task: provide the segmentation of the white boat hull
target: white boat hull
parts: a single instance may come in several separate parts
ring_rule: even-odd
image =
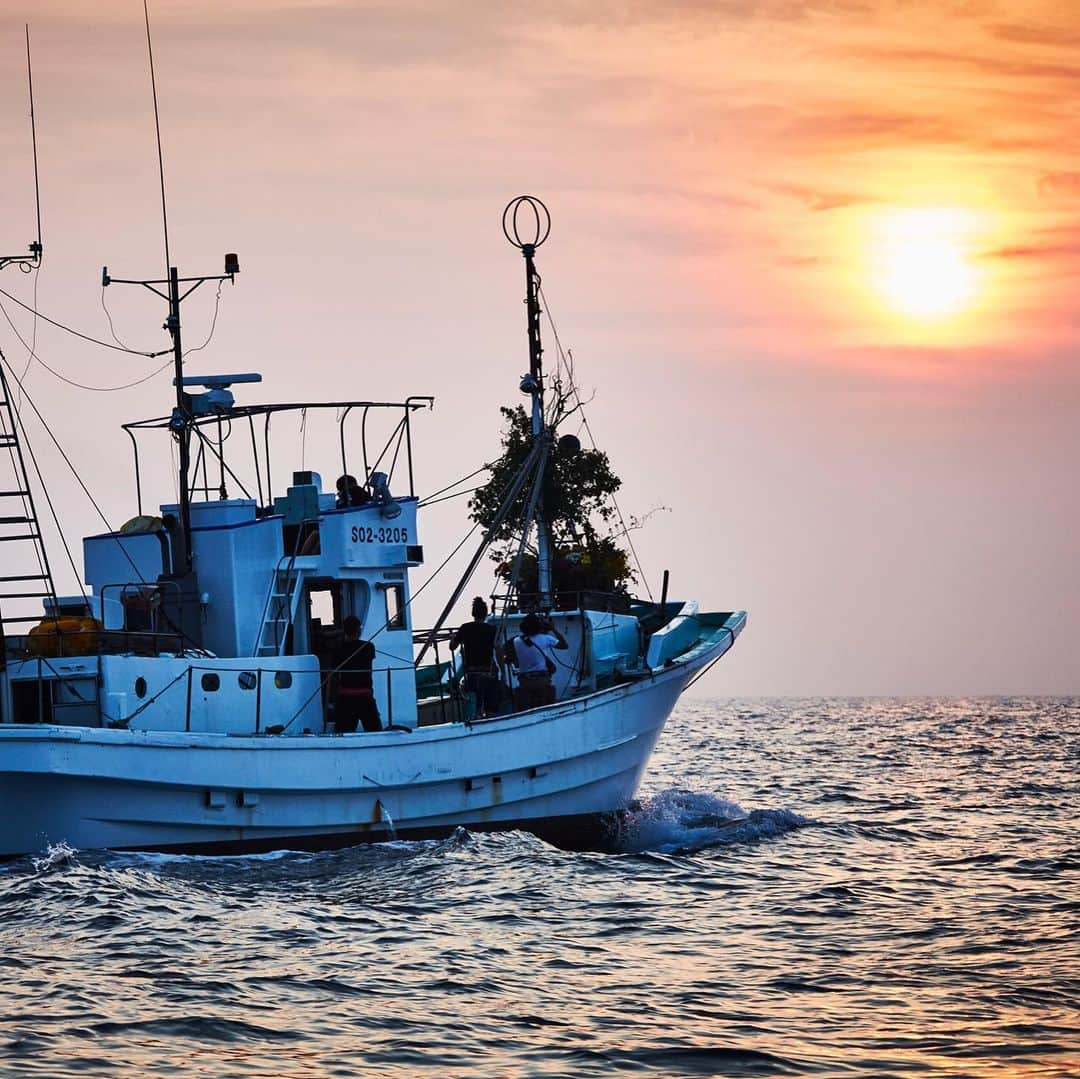
[[[481,829],[523,827],[571,845],[591,843],[587,825],[600,815],[626,808],[635,794],[650,754],[680,693],[697,671],[723,654],[735,638],[731,633],[647,678],[540,709],[479,722],[341,736],[244,736],[32,725],[0,727],[0,785],[7,811],[0,826],[0,857],[27,854],[62,842],[77,848],[213,851],[325,848],[368,840],[442,835],[459,826]]]

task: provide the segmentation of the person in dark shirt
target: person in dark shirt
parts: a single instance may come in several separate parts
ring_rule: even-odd
[[[360,486],[353,475],[344,474],[336,481],[336,508],[340,509],[365,505],[370,501],[371,497],[367,490]]]
[[[335,701],[335,727],[337,734],[354,733],[361,724],[365,733],[382,730],[381,718],[373,695],[372,668],[376,647],[369,641],[359,639],[361,624],[357,617],[350,615],[343,621],[344,641],[334,653],[334,671],[332,675],[332,697]]]
[[[495,651],[496,627],[486,621],[489,607],[481,597],[476,597],[472,604],[473,621],[462,626],[451,636],[450,645],[452,649],[461,648],[465,690],[476,695],[477,713],[480,717],[497,714],[500,694],[500,683],[496,675]]]

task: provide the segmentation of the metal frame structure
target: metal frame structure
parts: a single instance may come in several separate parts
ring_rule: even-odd
[[[410,497],[415,496],[410,417],[413,411],[434,407],[434,396],[412,395],[403,402],[358,401],[308,402],[236,406],[221,412],[192,418],[188,425],[201,444],[193,475],[197,475],[201,463],[205,479],[208,455],[215,457],[220,465],[222,488],[227,474],[247,497],[255,497],[260,506],[272,498],[270,427],[272,417],[278,413],[332,410],[340,413],[338,419],[342,472],[350,473],[344,422],[352,410],[361,409],[361,449],[365,482],[393,449],[388,475],[391,480],[403,445],[405,450]],[[256,481],[256,493],[252,495],[238,475],[225,461],[223,422],[247,421],[251,437],[251,451]],[[371,465],[367,443],[367,420],[370,409],[399,409],[403,415]],[[121,427],[132,440],[138,512],[142,515],[141,473],[137,432],[152,430],[173,430],[173,416],[129,422]],[[203,486],[191,489],[203,493],[207,502],[212,489],[207,480]],[[255,422],[258,417],[263,417],[262,444],[260,448]],[[216,440],[207,436],[202,428],[217,430]],[[266,481],[265,501],[263,497],[263,470]]]

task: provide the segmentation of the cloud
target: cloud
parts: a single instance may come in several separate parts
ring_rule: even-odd
[[[849,111],[828,109],[823,106],[819,112],[795,117],[786,126],[784,137],[798,144],[805,149],[842,151],[929,144],[966,143],[972,141],[972,134],[955,120],[910,112],[871,108]]]
[[[1041,195],[1062,196],[1069,198],[1080,198],[1080,171],[1052,171],[1042,176],[1039,181],[1039,191]]]
[[[813,212],[824,212],[877,202],[878,200],[865,195],[852,192],[823,189],[819,189],[811,186],[791,183],[772,183],[758,185],[777,194],[793,198]]]
[[[1080,80],[1080,66],[1064,63],[1053,63],[1029,59],[992,56],[973,47],[959,45],[955,50],[907,48],[884,46],[858,49],[857,54],[859,58],[876,64],[903,65],[928,68],[939,74],[946,69],[954,68],[986,75],[1013,78],[1030,78],[1071,83]]]
[[[1057,49],[1080,49],[1080,32],[1060,26],[1036,23],[999,23],[991,26],[990,31],[996,37],[1006,41]]]

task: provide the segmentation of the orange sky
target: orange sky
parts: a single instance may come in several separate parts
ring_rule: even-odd
[[[589,420],[624,480],[627,514],[665,506],[634,539],[653,582],[670,567],[675,589],[715,608],[747,607],[751,629],[701,689],[708,693],[1077,691],[1074,647],[1080,633],[1078,302],[1080,258],[1080,18],[1069,4],[813,2],[469,4],[218,3],[152,3],[174,255],[184,270],[217,270],[223,250],[239,251],[243,274],[225,293],[212,346],[191,361],[194,370],[261,369],[268,382],[258,397],[436,395],[437,410],[421,424],[421,485],[434,490],[493,454],[498,404],[512,400],[525,357],[519,260],[498,232],[502,204],[524,190],[545,198],[555,223],[540,263],[548,299],[586,387],[599,390]],[[0,16],[0,147],[6,164],[0,250],[19,251],[34,231],[21,24],[32,23],[47,259],[36,282],[41,311],[103,337],[100,265],[132,278],[162,266],[156,163],[140,3],[10,2]],[[27,385],[68,440],[116,520],[133,513],[128,452],[116,424],[166,408],[169,374],[128,393],[85,395],[33,367]],[[73,378],[105,386],[140,377],[144,361],[91,349],[38,325],[40,357]],[[121,338],[165,347],[153,298],[113,289],[107,297]],[[431,553],[457,540],[463,511],[453,502],[430,514],[425,540]],[[90,510],[58,475],[74,535],[96,528]],[[206,336],[213,292],[184,308],[189,336]],[[30,302],[35,281],[6,269],[0,287]],[[27,355],[0,318],[0,347],[21,370]],[[32,322],[4,301],[24,335]]]

